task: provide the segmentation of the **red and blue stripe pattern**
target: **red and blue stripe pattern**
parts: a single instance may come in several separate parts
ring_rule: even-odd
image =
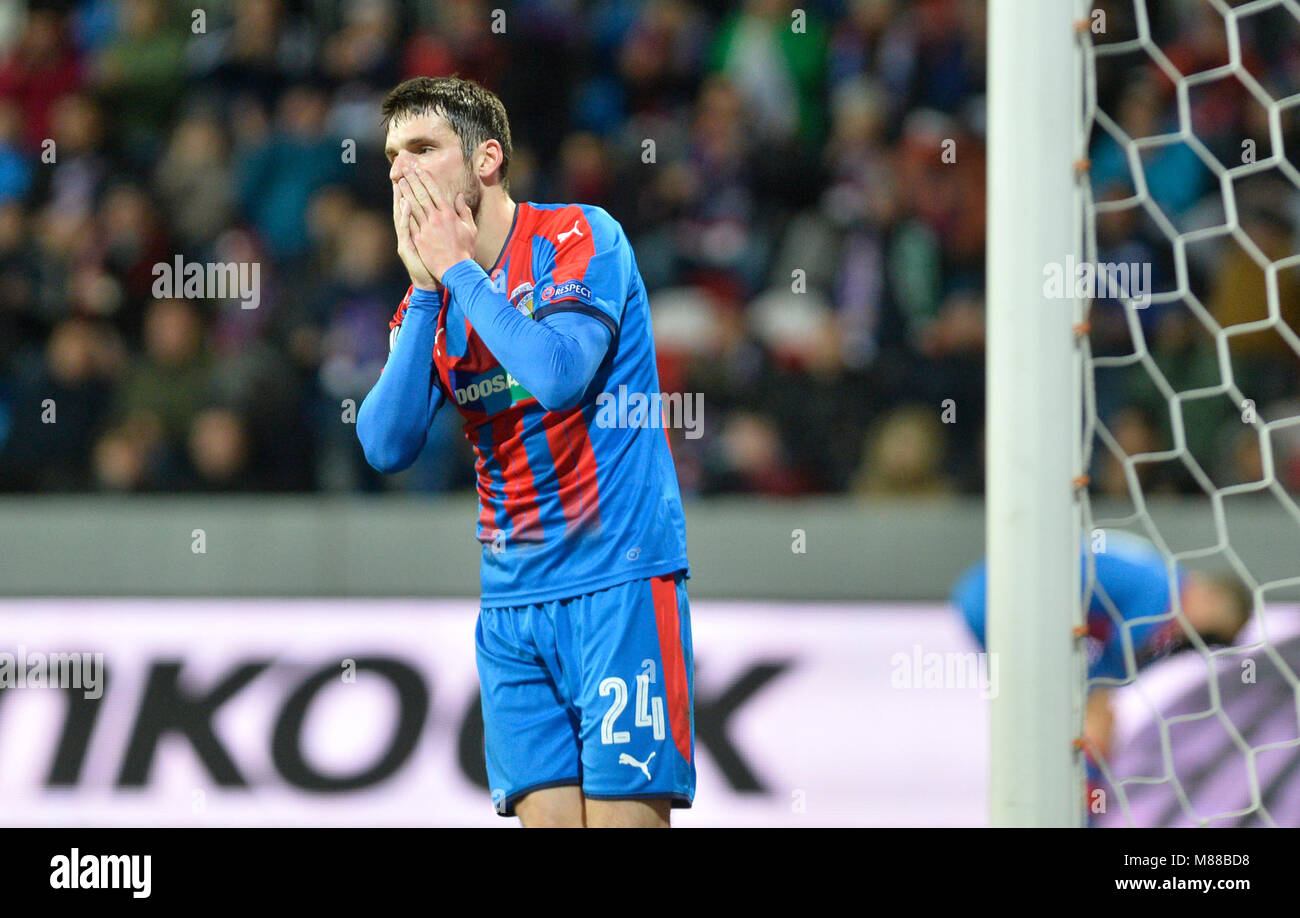
[[[583,404],[565,411],[547,412],[497,361],[458,306],[444,291],[435,340],[434,363],[442,393],[464,418],[464,433],[475,449],[479,512],[477,536],[483,546],[483,604],[538,602],[687,568],[680,496],[664,430],[653,428],[602,428],[595,424],[594,390]],[[577,310],[596,317],[612,329],[611,357],[599,377],[602,390],[659,392],[647,298],[629,244],[619,225],[601,209],[582,205],[519,204],[506,246],[488,276],[518,310],[539,320],[558,310]],[[400,326],[410,294],[409,290],[389,327]]]

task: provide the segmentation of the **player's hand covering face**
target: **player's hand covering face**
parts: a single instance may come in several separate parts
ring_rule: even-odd
[[[393,186],[394,223],[398,239],[398,251],[415,287],[437,290],[443,269],[456,261],[451,261],[434,272],[432,264],[421,258],[415,240],[423,232],[421,216],[434,205],[435,195],[430,192],[436,188],[438,201],[446,202],[453,216],[457,194],[462,191],[471,213],[476,213],[482,196],[482,184],[470,169],[458,138],[441,116],[433,113],[398,120],[390,124],[385,143],[385,154],[391,165],[389,176]],[[469,248],[458,256],[472,256],[475,247],[471,241]],[[417,191],[425,195],[423,205]],[[420,171],[417,176],[413,171],[416,166]]]
[[[418,254],[412,239],[413,222],[410,213],[409,205],[405,202],[396,183],[393,184],[393,217],[397,240],[397,250],[400,258],[407,270],[414,286],[424,289],[436,289],[437,283],[431,273]]]
[[[399,215],[406,215],[412,244],[419,258],[439,283],[443,273],[458,262],[473,258],[478,230],[465,191],[458,191],[453,199],[441,190],[422,166],[405,164],[396,186],[400,197]]]

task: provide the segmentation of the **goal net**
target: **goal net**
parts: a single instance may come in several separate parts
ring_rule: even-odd
[[[1078,133],[1076,223],[1081,232],[1080,262],[1059,271],[1064,282],[1073,281],[1079,319],[1074,326],[1083,404],[1077,487],[1084,602],[1076,608],[1074,670],[1084,688],[1073,710],[1088,771],[1084,819],[1093,825],[1300,826],[1300,636],[1294,604],[1300,587],[1300,210],[1300,3],[1295,0],[1114,0],[1095,4],[1075,19],[1076,58],[1082,71]],[[1142,538],[1164,570],[1168,602],[1161,610],[1133,613],[1142,600],[1109,588],[1100,563],[1121,532]],[[1094,653],[1107,642],[1117,651],[1117,667],[1098,667]]]

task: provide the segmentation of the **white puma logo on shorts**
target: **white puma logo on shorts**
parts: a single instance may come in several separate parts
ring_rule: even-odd
[[[647,766],[655,756],[657,752],[652,752],[650,756],[642,763],[626,753],[621,753],[619,757],[619,764],[624,764],[636,766],[645,774],[648,781],[652,778]]]

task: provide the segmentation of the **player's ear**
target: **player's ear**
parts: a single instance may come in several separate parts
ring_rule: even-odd
[[[475,171],[480,179],[486,179],[494,170],[498,169],[503,159],[500,143],[492,138],[480,144],[475,154]]]

